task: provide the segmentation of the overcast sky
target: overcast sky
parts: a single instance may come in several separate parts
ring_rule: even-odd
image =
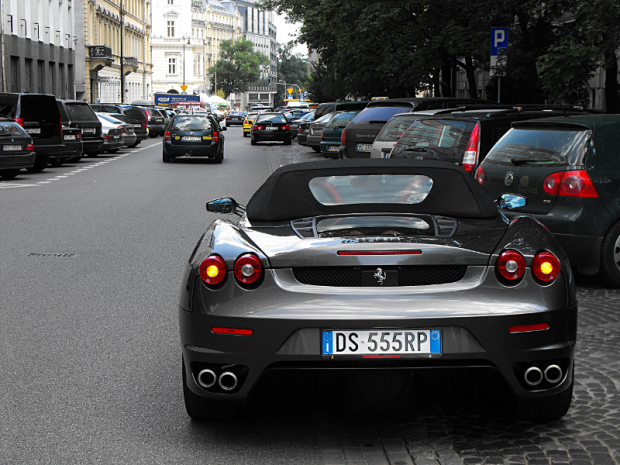
[[[296,34],[298,30],[301,25],[300,23],[292,24],[286,22],[284,16],[285,15],[276,15],[275,24],[277,28],[277,42],[283,45],[290,41],[290,40],[294,40]],[[296,54],[300,54],[307,58],[308,52],[307,48],[305,44],[301,44],[296,46],[292,51]]]

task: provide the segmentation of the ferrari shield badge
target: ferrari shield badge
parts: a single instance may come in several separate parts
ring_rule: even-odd
[[[504,180],[504,182],[507,187],[509,187],[513,184],[514,180],[514,175],[512,171],[510,171],[506,173]]]

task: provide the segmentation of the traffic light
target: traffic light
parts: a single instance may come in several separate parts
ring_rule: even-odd
[[[269,78],[268,83],[269,86],[271,86],[271,78]]]

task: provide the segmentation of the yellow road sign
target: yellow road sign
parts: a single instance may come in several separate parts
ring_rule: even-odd
[[[188,87],[187,85],[182,85],[180,86],[183,92],[187,92],[186,91]]]

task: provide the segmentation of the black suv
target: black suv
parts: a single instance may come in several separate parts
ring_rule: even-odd
[[[406,98],[371,101],[351,122],[343,132],[341,148],[338,153],[339,158],[369,158],[373,142],[385,124],[390,118],[398,113],[413,111],[449,108],[454,108],[467,105],[493,105],[490,101],[465,98],[430,97],[426,98]]]
[[[140,109],[144,110],[147,116],[147,121],[148,135],[153,138],[164,134],[165,122],[164,118],[161,113],[157,109],[140,107]]]
[[[434,159],[458,164],[473,175],[475,170],[498,140],[509,130],[512,122],[557,116],[582,114],[588,111],[578,107],[537,106],[529,105],[518,107],[500,107],[496,105],[485,109],[464,108],[463,111],[455,111],[445,114],[424,117],[411,125],[392,149],[389,157],[398,158]]]
[[[104,141],[102,131],[102,126],[94,111],[88,103],[83,101],[63,100],[57,100],[58,105],[61,112],[63,124],[70,127],[81,129],[81,136],[83,147],[83,151],[85,155],[95,156],[103,151],[103,147]]]
[[[315,111],[315,120],[318,119],[326,114],[338,111],[348,111],[361,110],[365,109],[369,102],[370,101],[349,101],[345,102],[332,102],[322,103],[318,105]]]
[[[73,155],[64,153],[64,146],[62,140],[62,128],[61,115],[54,97],[50,95],[36,94],[0,93],[0,115],[5,116],[14,120],[21,125],[32,138],[36,155],[34,165],[27,170],[33,172],[43,171],[49,162],[55,160],[65,161],[73,157]]]
[[[142,141],[147,139],[147,115],[144,109],[130,105],[112,104],[91,104],[92,109],[96,112],[119,114],[123,114],[127,116],[130,122],[134,126],[134,131],[137,137],[136,143],[132,147],[137,146]]]

